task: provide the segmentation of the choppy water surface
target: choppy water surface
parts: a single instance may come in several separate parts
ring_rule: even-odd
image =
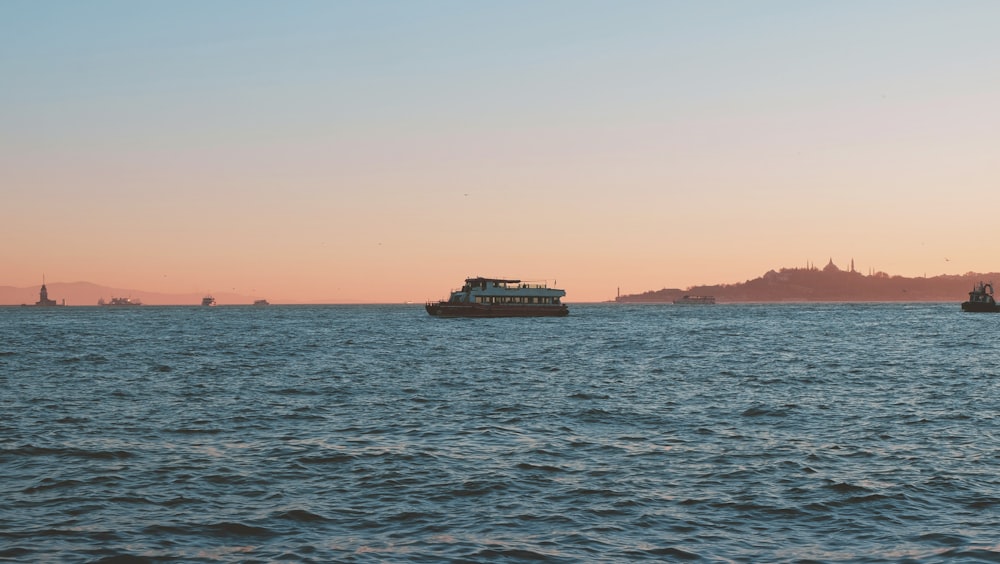
[[[957,305],[721,305],[707,307],[576,305],[565,319],[456,320],[429,318],[419,306],[0,309],[0,559],[19,561],[258,561],[706,561],[1000,561],[1000,315],[962,314]]]

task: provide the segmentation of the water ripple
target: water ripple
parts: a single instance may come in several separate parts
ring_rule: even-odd
[[[409,306],[140,308],[121,316],[100,308],[62,308],[41,318],[33,308],[8,308],[0,325],[0,490],[0,560],[108,562],[380,561],[532,561],[875,562],[1000,561],[995,529],[1000,505],[998,343],[979,338],[992,317],[962,315],[953,304],[871,304],[721,305],[707,308],[601,305],[575,306],[570,317],[557,320],[439,320]]]

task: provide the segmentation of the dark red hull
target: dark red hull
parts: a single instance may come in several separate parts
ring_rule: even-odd
[[[978,302],[966,301],[961,304],[962,310],[966,312],[984,312],[995,313],[1000,312],[1000,306],[991,301],[983,302]]]
[[[569,314],[567,305],[525,305],[503,304],[453,304],[445,302],[432,302],[425,305],[426,310],[430,315],[440,317],[485,318],[512,317],[561,317]]]

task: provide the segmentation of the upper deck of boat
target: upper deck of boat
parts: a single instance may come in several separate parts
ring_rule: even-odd
[[[550,288],[544,283],[532,283],[514,279],[507,279],[476,277],[466,279],[465,284],[461,289],[452,292],[469,292],[478,294],[531,295],[566,295],[562,289]]]

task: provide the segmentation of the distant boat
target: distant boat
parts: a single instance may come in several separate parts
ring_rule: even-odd
[[[696,296],[687,295],[674,300],[673,303],[679,305],[713,305],[717,302],[714,296]]]
[[[966,312],[1000,312],[1000,307],[996,303],[993,294],[993,288],[992,283],[979,282],[969,294],[969,300],[961,304],[961,309]]]
[[[544,284],[533,284],[523,283],[519,280],[508,280],[477,277],[466,279],[465,284],[460,290],[452,291],[448,300],[426,303],[425,308],[429,315],[443,317],[531,317],[566,316],[569,312],[567,306],[560,302],[566,291],[548,287]]]
[[[113,297],[110,302],[105,302],[102,297],[98,302],[98,305],[103,306],[139,306],[143,305],[139,299],[133,300],[127,297]]]
[[[258,299],[253,302],[254,307],[255,306],[267,306],[271,304],[265,299]]]
[[[215,306],[216,302],[215,298],[210,295],[203,297],[201,304],[203,306]]]

